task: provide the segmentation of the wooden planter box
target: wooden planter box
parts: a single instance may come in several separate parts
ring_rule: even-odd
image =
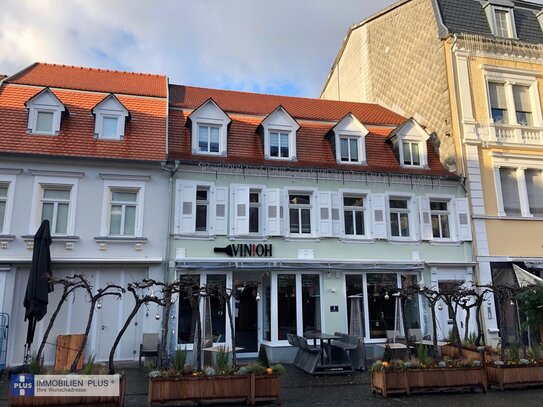
[[[395,372],[381,371],[372,373],[372,393],[379,393],[385,398],[391,393],[404,393],[409,395],[413,392],[421,392],[438,391],[460,389],[476,389],[481,388],[482,392],[486,392],[487,384],[485,372],[482,367],[449,368],[409,369],[403,372]]]
[[[543,385],[543,366],[503,366],[493,365],[488,364],[486,368],[489,385],[498,387],[501,390],[512,387],[521,387],[533,385]]]
[[[119,396],[113,397],[76,397],[24,397],[25,396],[11,397],[11,393],[10,391],[8,402],[8,407],[29,406],[84,406],[97,407],[106,406],[110,407],[119,406],[124,406],[125,391],[126,385],[126,380],[125,376],[121,376],[120,385],[120,391]]]
[[[234,376],[194,377],[189,376],[165,378],[149,378],[148,407],[169,402],[189,401],[198,402],[205,400],[223,401],[228,400],[244,400],[252,406],[257,401],[275,401],[279,399],[280,389],[280,376],[274,375],[261,376],[247,375]]]

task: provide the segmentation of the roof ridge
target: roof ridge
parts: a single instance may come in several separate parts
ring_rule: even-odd
[[[293,99],[298,100],[303,100],[316,101],[326,103],[336,103],[348,105],[353,105],[351,104],[359,105],[374,106],[378,106],[384,109],[391,110],[377,103],[361,102],[347,101],[343,101],[328,99],[322,99],[317,97],[295,96],[266,93],[251,92],[247,91],[215,88],[198,86],[174,84],[170,83],[169,86],[181,87],[214,91],[225,92],[240,94],[246,94],[260,96],[267,96],[285,98]],[[213,99],[212,95],[210,98]]]
[[[89,67],[72,65],[65,64],[61,64],[42,62],[35,62],[32,66],[42,65],[49,66],[61,67],[66,68],[72,68],[91,71],[100,72],[119,73],[132,75],[143,76],[149,76],[161,78],[167,78],[167,76],[162,74],[143,73],[141,72],[128,71],[109,69]]]

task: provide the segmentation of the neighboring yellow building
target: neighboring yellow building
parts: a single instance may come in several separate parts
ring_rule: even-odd
[[[465,187],[469,190],[479,283],[501,282],[516,283],[512,263],[539,275],[543,269],[543,119],[541,110],[543,93],[543,5],[521,1],[499,0],[403,0],[362,22],[351,27],[325,84],[321,98],[378,102],[405,115],[415,116],[434,136],[435,145],[444,163],[467,179]],[[498,326],[495,309],[490,300],[484,313],[487,337],[495,343]]]

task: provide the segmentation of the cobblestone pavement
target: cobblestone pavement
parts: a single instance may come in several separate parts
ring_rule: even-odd
[[[493,390],[485,394],[479,392],[457,393],[439,393],[420,395],[395,397],[387,399],[371,395],[369,376],[363,372],[347,376],[311,376],[287,364],[287,372],[282,378],[281,401],[283,406],[291,407],[312,406],[329,406],[333,407],[354,406],[369,406],[373,407],[398,406],[451,407],[469,407],[473,406],[482,407],[543,407],[543,387],[501,392]],[[126,407],[133,407],[146,406],[147,398],[147,382],[146,371],[135,368],[125,368],[127,378]],[[8,375],[3,375],[0,379],[0,406],[6,406],[9,383]],[[259,403],[260,407],[274,404]],[[243,404],[227,404],[231,406],[239,406]],[[216,406],[224,404],[212,404]]]

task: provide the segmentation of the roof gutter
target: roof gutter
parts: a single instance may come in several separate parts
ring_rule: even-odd
[[[437,0],[432,0],[432,2],[434,10],[436,17],[438,28],[440,38],[443,39],[449,36],[450,34],[449,30],[445,25],[442,18],[441,11],[437,2]]]

